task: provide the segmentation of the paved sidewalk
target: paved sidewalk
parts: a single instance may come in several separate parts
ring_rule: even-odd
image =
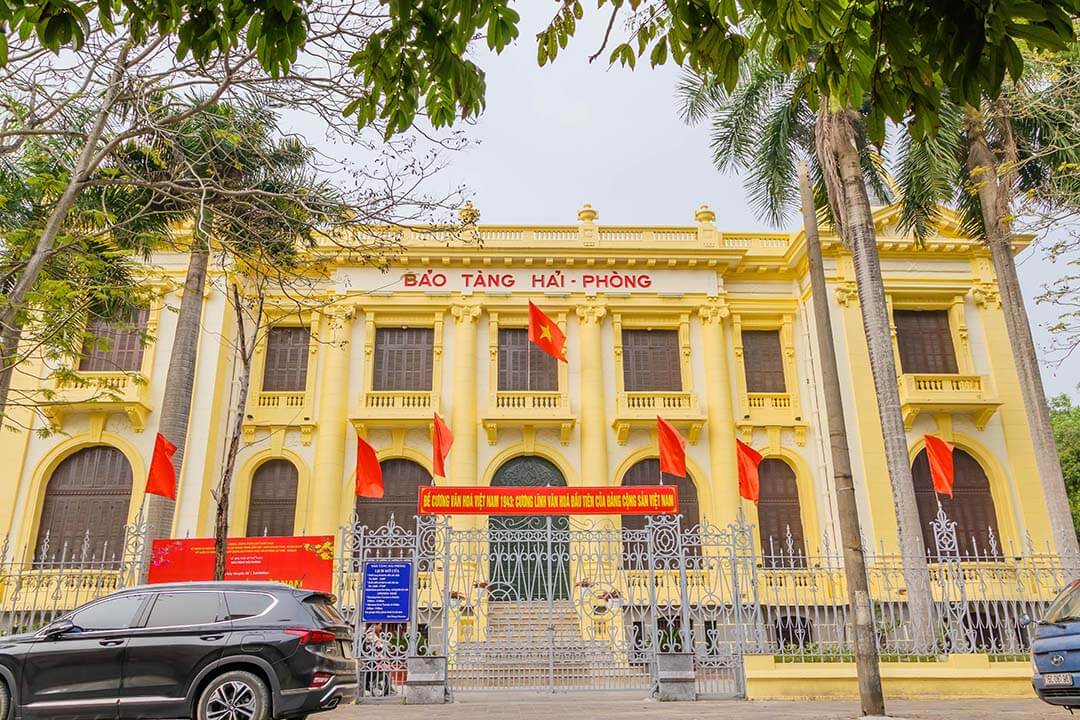
[[[406,706],[397,701],[382,701],[340,708],[332,712],[313,716],[321,720],[485,720],[492,718],[519,720],[713,720],[717,718],[760,720],[843,720],[857,717],[859,708],[855,701],[798,702],[794,701],[700,701],[693,703],[660,703],[625,693],[558,694],[554,696],[524,693],[471,693],[459,695],[455,703],[442,706]],[[938,720],[1069,720],[1067,711],[1049,706],[1033,698],[1018,700],[983,700],[893,701],[886,706],[892,717]]]

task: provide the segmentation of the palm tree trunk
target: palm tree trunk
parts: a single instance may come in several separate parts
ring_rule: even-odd
[[[814,200],[805,162],[799,168],[801,198],[814,312],[827,417],[846,581],[853,624],[856,665],[862,715],[885,716],[885,710],[879,664],[861,535],[861,528],[855,494],[840,384]]]
[[[856,283],[876,395],[887,466],[897,520],[900,550],[908,601],[909,623],[914,652],[931,652],[934,646],[933,605],[920,519],[915,498],[906,433],[901,414],[896,365],[891,339],[891,328],[870,203],[860,164],[855,125],[858,116],[853,111],[825,112],[820,128],[826,135],[819,140],[819,154],[824,151],[832,156],[822,163],[835,167],[835,177],[826,172],[826,178],[839,178],[839,184],[828,182],[830,196],[836,198],[832,205],[840,208],[845,239],[852,252]]]
[[[1080,551],[1051,424],[1035,346],[1014,260],[1010,221],[1015,183],[1015,140],[1007,132],[1005,166],[1000,169],[997,158],[987,142],[985,118],[981,109],[968,106],[965,110],[966,137],[968,143],[967,170],[977,192],[988,245],[999,288],[1002,310],[1011,346],[1035,453],[1036,465],[1048,512],[1053,540],[1059,555],[1074,562],[1080,558]]]
[[[178,483],[177,497],[181,488],[182,470],[197,364],[197,349],[202,321],[203,297],[209,261],[209,239],[204,231],[205,212],[196,220],[192,238],[192,245],[170,357],[161,409],[159,432],[176,447],[173,462]],[[171,534],[175,502],[164,497],[149,495],[147,501],[148,538],[167,537]]]

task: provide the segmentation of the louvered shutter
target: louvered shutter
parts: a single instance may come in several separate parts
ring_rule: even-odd
[[[682,392],[681,364],[679,354],[678,332],[671,330],[624,330],[622,331],[624,388],[628,392]]]
[[[275,327],[270,330],[267,337],[263,382],[262,390],[270,392],[298,392],[306,389],[308,362],[310,346],[310,330],[305,327]]]
[[[247,536],[252,537],[265,535],[274,536],[293,536],[295,515],[298,474],[296,467],[289,460],[275,459],[266,462],[259,466],[252,479],[247,524]]]
[[[785,461],[774,458],[766,458],[759,466],[760,493],[758,507],[760,541],[766,564],[772,567],[805,567],[805,545],[798,486],[794,471]],[[790,544],[788,538],[789,532],[791,539]]]
[[[958,370],[947,311],[928,311],[896,310],[894,316],[902,373],[932,373],[955,374]]]
[[[382,469],[384,484],[384,496],[380,498],[357,497],[355,507],[358,522],[370,530],[374,530],[383,526],[393,517],[395,523],[411,531],[415,528],[415,516],[417,509],[419,486],[431,484],[431,475],[424,467],[413,461],[404,459],[388,459],[379,464]]]
[[[987,476],[978,461],[964,450],[958,448],[953,451],[954,467],[953,497],[939,496],[934,492],[926,451],[922,449],[912,465],[913,481],[923,534],[924,545],[932,557],[938,554],[934,533],[933,523],[937,515],[939,501],[949,520],[955,522],[958,551],[962,556],[995,559],[1002,553],[995,506]],[[991,543],[991,533],[995,539]]]
[[[528,330],[521,328],[503,328],[498,330],[498,390],[503,391],[558,391],[558,375],[557,360],[539,349],[528,340]]]
[[[786,393],[786,385],[784,373],[784,366],[779,331],[773,330],[742,331],[743,354],[747,392],[758,393]]]
[[[88,324],[88,331],[93,337],[85,343],[78,370],[88,372],[136,372],[141,369],[143,353],[142,335],[146,327],[148,315],[147,310],[140,310],[131,321],[110,321],[92,317]]]
[[[430,328],[376,328],[373,389],[377,391],[432,391],[434,337],[434,331]]]

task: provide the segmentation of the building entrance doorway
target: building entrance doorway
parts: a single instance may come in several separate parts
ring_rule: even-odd
[[[570,535],[568,518],[564,516],[491,516],[489,520],[488,597],[490,602],[567,600],[569,596]],[[535,456],[521,456],[508,461],[497,470],[492,482],[492,487],[566,487],[566,482],[560,470],[548,460]]]

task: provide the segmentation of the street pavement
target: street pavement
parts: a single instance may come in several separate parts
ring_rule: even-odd
[[[688,703],[661,703],[625,693],[560,694],[508,693],[460,693],[454,703],[441,706],[405,706],[396,698],[345,707],[315,716],[320,720],[486,720],[490,718],[505,718],[512,720],[684,720],[727,718],[742,720],[843,720],[858,717],[859,707],[856,701],[749,701],[725,700]],[[934,720],[1070,720],[1067,710],[1051,707],[1033,698],[1016,700],[956,700],[909,701],[895,700],[887,703],[887,711],[891,717]]]

